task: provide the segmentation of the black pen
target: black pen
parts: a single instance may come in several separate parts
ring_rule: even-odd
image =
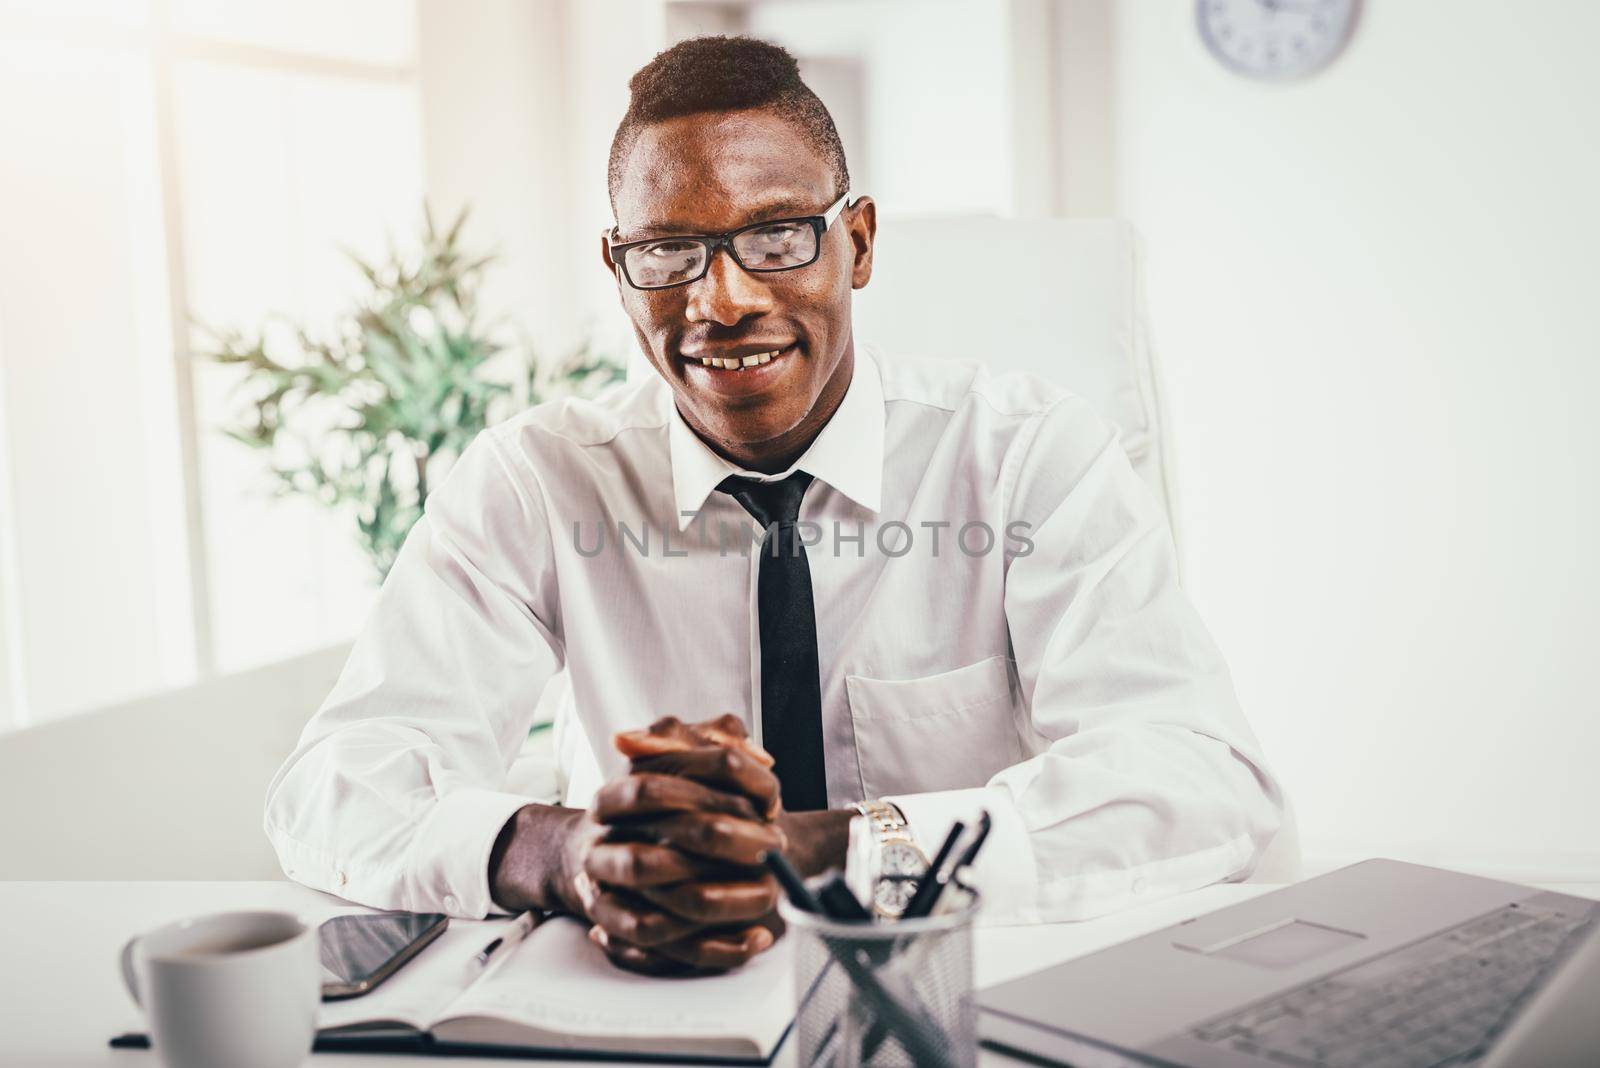
[[[977,828],[967,845],[952,863],[948,854],[953,851],[953,844],[946,840],[951,849],[941,848],[940,858],[930,869],[903,915],[902,919],[916,919],[931,915],[945,889],[961,869],[969,865],[983,845],[991,829],[992,819],[987,810],[983,810],[980,815]]]
[[[844,880],[842,873],[836,873],[822,888],[817,895],[827,914],[835,918],[853,922],[871,922],[872,916],[861,904]]]
[[[956,840],[965,829],[961,821],[956,821],[903,914],[901,919],[920,919],[930,915],[944,891],[959,871],[969,865],[982,847],[992,827],[992,819],[987,810],[982,810],[976,830],[967,846],[953,864],[947,862],[956,844]],[[862,1042],[861,1060],[865,1061],[874,1056],[888,1034],[880,1019],[868,1031]],[[891,953],[901,941],[897,939],[891,947]]]
[[[983,810],[980,815],[979,828],[977,834],[958,860],[952,871],[952,875],[973,863],[986,840],[992,827],[992,819],[987,810]]]
[[[935,875],[954,849],[966,825],[962,821],[956,820],[950,828],[938,851],[926,870],[913,895],[902,914],[902,918],[919,918],[927,915],[939,892],[936,888]]]
[[[871,1001],[880,1018],[895,1032],[917,1065],[949,1066],[951,1062],[938,1037],[930,1036],[928,1027],[887,988],[869,966],[862,963],[858,949],[854,953],[824,937],[823,943],[836,960],[845,970],[859,991]],[[795,908],[833,919],[782,854],[772,851],[764,857],[765,864],[778,880]]]

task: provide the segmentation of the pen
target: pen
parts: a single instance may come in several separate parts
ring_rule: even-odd
[[[901,919],[918,919],[930,916],[946,888],[958,872],[970,864],[984,844],[992,826],[992,818],[987,810],[982,810],[976,829],[967,845],[953,863],[948,863],[959,837],[965,829],[961,821],[955,822],[913,897],[902,915]],[[862,1043],[861,1057],[864,1062],[874,1056],[887,1036],[883,1021],[879,1019],[869,1030]],[[890,951],[900,944],[898,939]]]
[[[992,825],[992,819],[987,810],[983,810],[980,815],[979,828],[977,834],[958,860],[952,871],[952,876],[960,870],[972,864],[990,832]]]
[[[830,916],[840,919],[859,922],[870,922],[872,918],[870,913],[863,907],[845,882],[842,874],[836,873],[822,888],[817,895],[820,902]]]
[[[952,825],[936,855],[925,871],[916,890],[902,914],[903,918],[917,918],[927,915],[939,892],[936,888],[935,876],[954,849],[965,827],[963,821],[957,820]]]
[[[938,1037],[929,1033],[929,1027],[886,987],[870,967],[862,963],[861,955],[824,938],[823,942],[833,957],[846,971],[858,990],[871,1001],[878,1014],[899,1037],[917,1065],[948,1066],[951,1062]],[[779,881],[792,903],[797,909],[832,918],[783,856],[774,851],[766,854],[763,862]]]
[[[903,914],[902,919],[916,919],[931,915],[945,889],[961,869],[971,864],[987,838],[993,821],[985,809],[980,815],[977,828],[967,845],[953,863],[949,862],[949,855],[954,849],[954,845],[947,836],[946,845],[951,848],[941,848],[940,855],[944,863],[937,858]]]
[[[539,913],[531,910],[520,914],[508,928],[486,945],[474,958],[479,967],[486,967],[498,952],[520,943],[538,924],[542,918]]]

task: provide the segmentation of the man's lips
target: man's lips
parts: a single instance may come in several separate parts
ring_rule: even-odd
[[[717,393],[734,396],[759,394],[782,377],[799,351],[799,345],[791,345],[781,348],[746,346],[734,349],[683,353],[685,377],[696,386]]]
[[[728,348],[711,348],[681,351],[680,355],[686,362],[699,364],[704,367],[722,370],[736,371],[759,366],[781,357],[792,347],[791,343],[749,343]]]

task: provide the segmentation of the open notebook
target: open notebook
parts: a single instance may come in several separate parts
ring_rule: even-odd
[[[353,1048],[342,1040],[361,1036],[425,1038],[443,1052],[472,1052],[465,1047],[485,1047],[484,1052],[514,1047],[527,1054],[600,1054],[632,1059],[682,1059],[766,1062],[779,1046],[794,1014],[792,963],[787,939],[738,970],[718,976],[684,979],[649,978],[618,970],[586,937],[586,925],[567,917],[548,918],[518,945],[480,969],[472,959],[504,924],[455,924],[390,979],[365,997],[322,1004],[318,1026],[328,1048]]]

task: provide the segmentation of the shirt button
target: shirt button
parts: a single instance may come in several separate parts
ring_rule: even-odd
[[[446,895],[443,899],[443,904],[447,912],[454,913],[459,911],[459,903],[457,898],[453,895]]]
[[[1143,895],[1146,891],[1146,883],[1143,877],[1139,876],[1135,876],[1132,880],[1131,887],[1133,893],[1137,895]]]
[[[336,885],[342,889],[347,885],[348,880],[347,873],[341,869],[336,872]]]

